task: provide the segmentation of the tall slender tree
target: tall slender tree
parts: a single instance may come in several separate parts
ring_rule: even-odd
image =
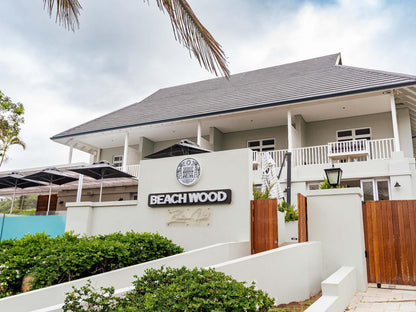
[[[7,153],[9,149],[12,145],[19,145],[25,148],[25,144],[19,137],[21,129],[21,125],[24,123],[24,108],[23,104],[19,103],[14,103],[9,97],[5,95],[0,91],[0,167],[7,159]]]
[[[222,75],[228,79],[230,75],[225,54],[220,45],[202,24],[197,17],[186,0],[155,0],[160,10],[167,13],[170,18],[175,38],[178,42],[182,44],[190,51],[191,51],[201,66],[218,76]],[[74,30],[79,26],[79,18],[81,7],[79,0],[44,0],[44,5],[51,16],[56,10],[56,21],[69,29]],[[142,0],[146,3],[150,0]]]

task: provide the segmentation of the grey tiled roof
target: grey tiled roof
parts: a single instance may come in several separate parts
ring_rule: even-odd
[[[354,93],[416,84],[416,76],[407,75],[340,65],[337,64],[339,53],[321,57],[293,63],[232,75],[229,82],[224,77],[161,89],[140,102],[131,105],[55,135],[52,139],[107,130],[183,119],[249,109],[271,106]]]

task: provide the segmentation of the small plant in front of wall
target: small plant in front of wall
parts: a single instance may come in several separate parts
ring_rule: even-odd
[[[325,177],[324,180],[321,184],[320,182],[319,189],[329,189],[334,188],[334,187],[330,185],[328,180]]]
[[[349,186],[347,185],[339,185],[335,187],[330,185],[327,179],[325,177],[324,180],[319,186],[319,189],[324,189],[341,188],[346,188]]]
[[[266,187],[264,192],[262,192],[254,183],[253,185],[253,196],[254,200],[265,199],[270,199],[270,190],[272,186],[268,187]]]
[[[285,222],[296,221],[298,220],[298,212],[294,205],[290,204],[290,205],[284,200],[278,203],[278,210],[281,212],[286,212],[285,217]]]

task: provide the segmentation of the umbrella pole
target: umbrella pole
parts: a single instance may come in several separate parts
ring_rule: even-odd
[[[103,177],[102,175],[101,180],[100,191],[99,202],[101,202],[102,196],[102,191],[103,181]]]
[[[49,196],[48,201],[47,211],[46,215],[50,214],[49,213],[50,207],[51,193],[51,189],[52,187],[50,182]]]
[[[12,214],[12,211],[15,199],[16,192],[16,188],[18,187],[15,187],[12,200],[10,211],[10,214]]]

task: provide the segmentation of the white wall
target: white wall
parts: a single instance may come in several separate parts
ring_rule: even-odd
[[[306,312],[343,312],[352,300],[356,292],[356,275],[355,268],[351,267],[342,267],[334,273],[332,275],[322,282],[322,296],[313,304],[309,308],[304,311]]]
[[[330,142],[337,142],[336,131],[339,130],[352,129],[356,128],[369,127],[371,128],[372,139],[392,138],[393,136],[392,120],[390,111],[385,113],[382,113],[359,116],[311,122],[306,124],[306,146],[311,146],[324,145]]]
[[[252,197],[251,160],[251,152],[248,148],[214,153],[208,153],[191,156],[198,161],[201,167],[201,179],[193,186],[187,187],[180,184],[176,178],[176,169],[180,161],[189,156],[184,156],[141,161],[141,166],[139,180],[138,204],[134,202],[80,203],[68,203],[67,222],[66,230],[72,230],[76,233],[92,235],[97,234],[111,233],[117,231],[125,232],[132,230],[139,232],[158,232],[172,240],[187,250],[229,241],[246,241],[250,239],[250,201]],[[169,208],[150,208],[147,202],[149,193],[178,192],[205,190],[214,190],[217,189],[232,189],[232,204],[175,207]],[[209,210],[209,216],[204,222],[187,222],[168,225],[173,208],[186,210],[188,215],[200,208]]]
[[[257,288],[267,292],[276,299],[276,304],[288,303],[294,301],[300,301],[305,300],[318,293],[321,289],[320,284],[322,280],[322,247],[320,242],[309,242],[307,243],[294,244],[282,247],[250,256],[237,259],[213,266],[216,270],[233,276],[237,281],[255,281]]]
[[[361,192],[360,188],[347,188],[345,189],[335,189],[311,191],[307,192],[308,228],[308,237],[309,241],[320,241],[323,247],[324,265],[323,270],[324,278],[326,278],[343,266],[350,266],[356,268],[357,280],[357,290],[364,291],[367,286],[367,279],[362,211]]]
[[[115,289],[120,289],[132,286],[132,283],[135,279],[133,275],[142,276],[147,268],[159,268],[163,266],[167,266],[175,268],[185,266],[189,268],[200,267],[205,267],[214,264],[245,256],[250,253],[250,242],[242,242],[240,243],[231,243],[221,244],[184,253],[124,268],[56,285],[0,299],[0,311],[9,312],[26,312],[61,304],[65,301],[65,293],[72,291],[72,287],[80,287],[86,284],[87,280],[91,280],[93,287],[97,289],[101,287],[107,287],[114,286]]]

